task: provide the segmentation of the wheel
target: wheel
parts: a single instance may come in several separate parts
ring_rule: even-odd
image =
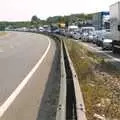
[[[103,43],[102,44],[101,46],[103,51],[105,50],[105,47]]]
[[[105,49],[105,47],[103,45],[102,48],[103,52]]]
[[[112,50],[115,55],[117,52],[117,48],[116,48],[113,46]]]

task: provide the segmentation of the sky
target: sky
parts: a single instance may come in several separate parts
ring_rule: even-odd
[[[77,13],[92,13],[102,11],[108,11],[110,5],[116,2],[118,2],[118,0],[0,0],[0,21],[30,21],[32,16],[35,15],[40,18],[42,19],[46,19],[47,17],[61,15],[67,15]]]

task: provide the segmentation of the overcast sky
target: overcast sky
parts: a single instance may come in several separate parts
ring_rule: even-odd
[[[4,21],[2,20],[9,21],[25,21],[30,20],[33,15],[37,15],[39,18],[44,19],[50,16],[61,15],[68,15],[74,13],[92,13],[100,11],[104,11],[109,10],[109,6],[114,3],[118,1],[119,0],[0,0],[0,21]]]

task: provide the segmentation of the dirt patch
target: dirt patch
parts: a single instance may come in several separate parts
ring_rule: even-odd
[[[0,32],[0,37],[7,35],[7,32]]]

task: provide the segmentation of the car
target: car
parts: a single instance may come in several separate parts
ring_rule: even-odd
[[[91,42],[89,41],[93,40],[93,35],[92,34],[95,30],[95,28],[93,27],[88,27],[90,26],[86,27],[81,27],[80,31],[82,34],[82,40],[87,42]]]
[[[82,33],[82,37],[81,35],[82,41],[87,42],[88,37],[88,33],[86,32]]]
[[[64,37],[65,33],[65,29],[60,29],[60,35],[63,35]]]
[[[110,39],[104,39],[102,44],[102,48],[103,50],[110,49],[111,51],[112,47],[112,41],[114,40]]]
[[[94,44],[96,44],[96,42],[98,38],[97,33],[97,31],[94,31],[92,34],[91,42]]]
[[[108,32],[104,34],[104,37],[102,41],[102,49],[104,50],[108,49],[111,50],[112,49],[112,45],[113,39],[112,41],[110,32]]]
[[[90,26],[86,27],[81,27],[80,31],[83,33],[85,32],[89,33],[90,32],[94,32],[95,30],[95,28],[93,27],[88,27]]]
[[[67,30],[65,32],[65,36],[70,37],[71,37],[71,33]]]
[[[30,32],[37,32],[38,31],[37,28],[30,28]]]
[[[46,30],[42,27],[40,27],[38,28],[39,32],[44,32]]]
[[[56,34],[60,34],[60,29],[56,29],[52,31],[52,32]]]
[[[81,33],[78,31],[77,31],[73,33],[72,36],[73,38],[78,40],[81,39]]]
[[[102,42],[104,39],[104,35],[106,32],[101,30],[99,31],[97,31],[97,32],[96,45],[100,47],[101,45],[102,47]]]
[[[93,35],[93,39],[92,43],[95,44],[96,44],[96,42],[98,38],[97,34],[95,34]]]
[[[92,32],[88,34],[88,38],[87,41],[89,42],[93,42],[94,36],[93,32]]]

